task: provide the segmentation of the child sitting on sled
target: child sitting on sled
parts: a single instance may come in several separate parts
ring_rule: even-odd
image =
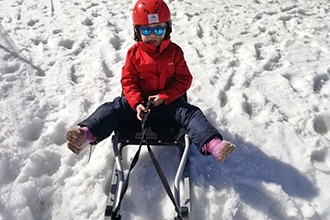
[[[192,76],[188,68],[184,58],[182,49],[170,40],[171,27],[171,18],[169,8],[163,0],[138,0],[133,10],[134,37],[136,42],[128,51],[125,63],[122,69],[122,75],[121,80],[123,96],[115,98],[112,102],[105,103],[98,107],[95,112],[86,119],[79,123],[77,127],[70,130],[66,133],[67,145],[70,150],[77,154],[90,143],[94,144],[99,142],[110,136],[113,131],[125,120],[132,117],[137,117],[140,121],[147,111],[145,105],[148,100],[152,101],[153,108],[152,111],[162,110],[175,119],[181,126],[187,130],[192,143],[196,145],[204,154],[211,154],[220,162],[226,159],[235,149],[235,145],[227,141],[223,140],[217,129],[213,127],[199,108],[188,103],[184,97],[192,82]]]

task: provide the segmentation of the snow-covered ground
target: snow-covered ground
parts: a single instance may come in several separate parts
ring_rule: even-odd
[[[197,1],[167,0],[173,19],[172,40],[181,46],[195,81],[188,93],[189,101],[202,109],[213,124],[218,127],[225,138],[237,144],[237,149],[233,155],[220,165],[211,157],[205,157],[194,148],[190,151],[192,184],[192,208],[191,219],[238,219],[298,219],[323,220],[330,219],[330,195],[328,191],[330,184],[330,6],[329,0],[203,0]],[[121,70],[128,48],[133,44],[131,10],[136,1],[76,0],[71,1],[53,0],[0,0],[0,220],[57,219],[103,219],[113,157],[110,138],[95,147],[90,161],[87,165],[88,149],[77,156],[67,150],[64,136],[66,131],[97,108],[101,103],[112,100],[121,93],[120,82]],[[131,187],[122,204],[123,219],[173,219],[174,210],[161,185],[148,157],[142,155],[138,165],[132,174]],[[175,152],[165,149],[156,152],[167,172],[172,173],[175,167],[169,160]]]

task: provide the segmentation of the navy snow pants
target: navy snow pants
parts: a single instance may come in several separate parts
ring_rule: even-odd
[[[200,150],[204,144],[215,137],[222,139],[222,137],[216,128],[213,127],[204,115],[202,111],[197,107],[188,103],[183,96],[168,105],[161,105],[154,108],[150,111],[159,111],[163,113],[165,112],[169,117],[173,117],[181,126],[187,130],[192,143],[196,145]],[[88,127],[96,139],[97,143],[110,136],[113,131],[120,125],[120,123],[130,118],[135,119],[136,117],[136,112],[132,110],[124,96],[115,98],[112,102],[107,102],[98,107],[95,112],[91,114],[88,118],[79,123],[78,125]]]

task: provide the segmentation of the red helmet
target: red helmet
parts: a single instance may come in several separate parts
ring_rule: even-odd
[[[156,23],[161,23],[171,21],[171,17],[169,9],[166,3],[162,0],[138,0],[133,9],[133,24],[134,26],[139,25],[146,25]]]

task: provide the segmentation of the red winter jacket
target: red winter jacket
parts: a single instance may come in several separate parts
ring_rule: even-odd
[[[158,49],[152,44],[147,44],[143,42],[138,42],[131,47],[128,51],[125,64],[122,70],[122,76],[121,81],[123,93],[127,99],[129,104],[134,111],[137,105],[144,102],[143,97],[147,97],[151,95],[158,95],[163,99],[164,99],[166,106],[183,95],[190,87],[192,80],[192,76],[187,66],[184,58],[182,49],[169,39],[163,41]]]

